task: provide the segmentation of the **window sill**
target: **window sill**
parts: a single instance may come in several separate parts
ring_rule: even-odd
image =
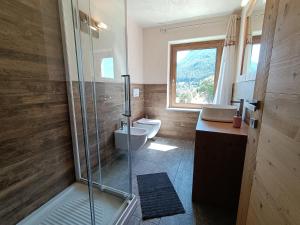
[[[175,111],[190,112],[199,112],[202,110],[200,109],[186,108],[173,108],[167,107],[166,110],[171,111]]]

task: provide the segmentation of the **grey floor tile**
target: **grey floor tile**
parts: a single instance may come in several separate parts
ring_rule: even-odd
[[[153,162],[142,160],[140,160],[136,163],[138,164],[133,165],[133,169],[132,167],[133,173],[135,175],[139,175],[153,173],[166,172],[171,180],[174,180],[179,166],[179,163],[169,167],[166,166],[162,163],[157,162]]]
[[[133,215],[136,217],[140,218],[142,221],[142,213],[140,203],[139,196],[138,199],[138,205]],[[149,219],[144,221],[146,222],[150,222],[154,224],[159,224],[160,220],[160,218],[153,218],[155,219]]]
[[[142,149],[133,152],[132,157],[133,172],[132,183],[133,193],[138,197],[138,205],[128,225],[202,225],[234,225],[234,217],[231,212],[218,209],[193,203],[192,200],[193,163],[194,157],[194,143],[193,141],[156,137],[154,141],[149,141],[144,145]],[[187,213],[166,217],[142,221],[142,214],[140,206],[138,188],[136,177],[135,175],[151,173],[156,173],[159,172],[167,172],[182,203]],[[118,160],[103,170],[104,175],[104,180],[107,185],[123,190],[127,190],[128,182],[128,167],[127,160],[125,157],[124,160]]]
[[[133,216],[132,216],[129,221],[127,225],[158,225],[158,223],[154,223],[149,221],[144,221],[140,218]]]
[[[177,214],[177,215],[165,217],[161,218],[159,225],[196,225],[196,221],[194,217],[192,215],[186,214]]]

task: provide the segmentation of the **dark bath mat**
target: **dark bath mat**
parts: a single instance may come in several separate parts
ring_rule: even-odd
[[[167,174],[168,173],[154,173],[156,174],[137,175],[137,179],[139,191],[143,219],[155,218],[177,214],[186,213],[179,198]]]

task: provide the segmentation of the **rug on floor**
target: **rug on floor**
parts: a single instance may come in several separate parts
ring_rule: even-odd
[[[143,219],[157,218],[161,217],[166,216],[185,213],[185,211],[181,202],[167,174],[168,173],[152,173],[154,174],[137,175],[137,179],[140,198]]]

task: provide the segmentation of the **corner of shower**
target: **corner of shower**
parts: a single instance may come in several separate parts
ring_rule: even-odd
[[[137,199],[132,193],[132,187],[130,141],[130,126],[128,126],[128,152],[122,152],[114,147],[113,138],[113,131],[118,128],[119,120],[126,120],[130,122],[130,90],[130,77],[125,75],[125,82],[121,79],[121,74],[127,74],[126,22],[126,3],[122,0],[107,1],[105,7],[112,7],[111,13],[118,15],[118,19],[108,23],[109,30],[101,33],[100,27],[96,33],[93,27],[102,21],[96,21],[105,13],[101,14],[101,10],[95,1],[67,0],[60,0],[60,13],[64,47],[65,62],[67,75],[67,86],[75,169],[77,188],[86,193],[90,217],[90,224],[123,224],[133,212],[137,203]],[[113,71],[114,79],[108,79],[103,76],[102,64],[104,59],[113,59]],[[109,18],[116,15],[107,15],[100,20],[112,21]],[[115,37],[108,40],[118,31],[121,37]],[[127,109],[123,114],[123,107]]]

